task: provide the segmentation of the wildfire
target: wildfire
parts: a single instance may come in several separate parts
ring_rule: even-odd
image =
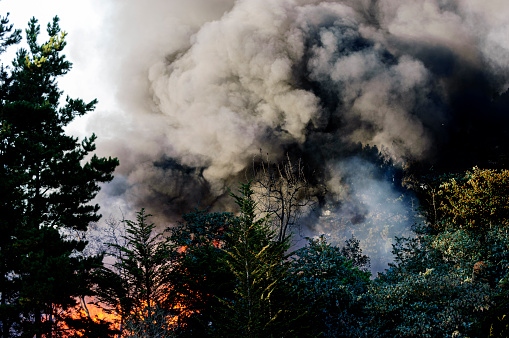
[[[179,303],[174,304],[171,308],[172,312],[179,314],[177,315],[173,314],[169,315],[162,310],[149,306],[146,302],[135,311],[131,313],[132,317],[129,322],[123,321],[117,310],[113,309],[108,309],[96,303],[93,297],[86,297],[86,299],[80,299],[80,307],[71,312],[70,317],[75,320],[83,320],[81,321],[91,320],[96,323],[110,323],[110,329],[122,331],[121,338],[129,335],[134,331],[141,330],[146,332],[148,327],[155,327],[159,329],[170,331],[181,324],[179,319],[191,315],[194,311],[186,310],[185,306]],[[76,329],[72,329],[65,323],[59,326],[62,331],[69,332],[70,336],[75,335],[82,337],[86,336],[85,330]]]
[[[82,304],[82,308],[80,310],[80,314],[89,318],[96,322],[105,321],[110,322],[117,326],[121,319],[121,318],[115,311],[109,312],[105,311],[105,309],[92,302],[85,303],[83,300]]]
[[[121,318],[115,311],[109,311],[94,302],[93,297],[79,298],[80,307],[70,310],[69,318],[75,320],[84,322],[90,320],[95,323],[109,324],[109,328],[113,330],[119,330]],[[69,336],[75,336],[86,337],[85,329],[71,328],[65,322],[58,326],[63,332],[69,332]]]
[[[128,318],[122,318],[120,309],[109,308],[103,304],[98,303],[97,299],[91,297],[87,297],[79,299],[79,307],[77,307],[71,312],[70,317],[74,320],[86,322],[91,320],[95,323],[109,324],[109,328],[121,332],[118,338],[128,336],[134,333],[147,333],[151,330],[162,330],[167,333],[186,324],[182,320],[200,311],[196,309],[191,310],[186,305],[191,294],[191,299],[203,299],[203,295],[197,294],[188,289],[188,295],[180,294],[178,298],[173,300],[174,303],[170,305],[166,302],[166,308],[162,309],[146,302],[141,303],[133,310]],[[81,337],[86,337],[85,329],[72,329],[65,324],[61,325],[62,330]],[[190,248],[187,246],[181,246],[176,251],[181,254],[186,254]],[[212,244],[215,248],[220,248],[222,243],[215,239]],[[162,336],[158,333],[152,332],[149,336]],[[168,297],[171,292],[168,289]]]

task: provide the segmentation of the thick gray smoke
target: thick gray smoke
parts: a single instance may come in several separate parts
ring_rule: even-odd
[[[325,182],[328,190],[314,228],[323,230],[324,219],[346,220],[352,225],[372,224],[371,232],[378,231],[381,223],[373,224],[374,208],[398,197],[390,175],[380,174],[375,158],[364,155],[363,146],[376,146],[386,159],[398,164],[416,163],[452,168],[484,163],[486,154],[497,156],[507,150],[501,140],[508,136],[500,124],[507,121],[506,110],[509,101],[505,93],[509,84],[509,6],[504,0],[485,2],[474,0],[237,0],[147,0],[142,2],[131,0],[114,4],[105,38],[108,43],[104,56],[111,68],[105,71],[118,89],[117,99],[122,112],[105,114],[89,125],[103,140],[99,147],[105,154],[118,156],[121,164],[112,183],[102,191],[103,211],[118,206],[133,210],[144,206],[163,220],[172,220],[195,207],[226,208],[230,202],[225,196],[226,187],[235,188],[260,152],[268,153],[273,161],[283,160],[287,152],[292,158],[302,158],[319,181]],[[409,214],[406,204],[393,214]],[[357,173],[366,171],[369,177],[363,182]]]

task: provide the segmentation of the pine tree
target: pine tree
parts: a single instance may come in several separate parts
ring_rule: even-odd
[[[9,333],[9,329],[15,317],[14,308],[10,301],[13,296],[12,287],[12,278],[8,278],[9,254],[6,250],[13,236],[12,227],[10,223],[6,217],[0,217],[0,257],[0,308],[1,328],[0,336],[7,337]],[[15,212],[12,207],[11,202],[19,196],[19,188],[16,187],[16,181],[7,176],[7,171],[5,166],[0,166],[0,213],[5,216],[14,214]],[[13,30],[13,25],[9,24],[8,15],[0,18],[0,53],[2,53],[10,46],[18,43],[21,38],[21,30]],[[6,89],[10,80],[7,70],[2,63],[0,74],[0,111],[2,111],[5,99]],[[10,133],[9,127],[2,118],[0,121],[0,156],[4,157],[7,144],[6,141]],[[11,194],[3,194],[8,191]]]
[[[137,327],[151,324],[144,319],[154,316],[153,311],[162,313],[162,306],[168,292],[167,275],[172,262],[170,258],[171,250],[162,233],[154,234],[155,224],[147,222],[151,215],[146,213],[142,208],[137,214],[136,222],[125,220],[125,234],[121,236],[120,243],[106,243],[109,248],[108,255],[115,259],[111,267],[104,267],[97,271],[98,283],[97,295],[99,300],[109,305],[116,310],[122,319],[122,326],[128,319],[132,327]],[[161,327],[166,323],[160,323]]]
[[[78,308],[77,297],[91,294],[90,272],[101,264],[102,257],[84,257],[82,253],[87,243],[81,239],[89,224],[99,220],[99,206],[87,204],[94,198],[99,190],[99,183],[110,181],[118,160],[110,158],[100,158],[92,154],[95,149],[95,135],[81,141],[65,134],[64,129],[75,117],[81,116],[94,109],[97,100],[87,103],[80,99],[67,98],[64,104],[60,99],[62,94],[58,88],[56,79],[70,71],[71,65],[62,53],[65,46],[65,33],[60,30],[59,21],[57,17],[47,27],[50,40],[41,45],[36,41],[41,30],[36,19],[31,19],[26,33],[29,50],[19,49],[11,69],[2,71],[0,117],[1,128],[0,159],[0,192],[1,200],[0,225],[2,232],[1,248],[0,318],[3,338],[13,335],[26,337],[61,336],[69,333],[72,313]]]
[[[240,195],[231,194],[240,208],[240,215],[228,234],[230,246],[226,251],[226,262],[236,279],[233,299],[223,299],[225,309],[223,318],[217,321],[217,332],[219,336],[244,337],[258,337],[285,336],[287,332],[286,323],[278,321],[283,317],[285,309],[272,300],[284,293],[284,277],[288,269],[286,252],[289,248],[289,237],[279,241],[275,232],[271,229],[268,216],[257,219],[256,210],[256,204],[253,198],[254,193],[251,187],[251,183],[241,185],[239,189]]]

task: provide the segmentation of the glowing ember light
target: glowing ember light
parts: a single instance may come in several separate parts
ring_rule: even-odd
[[[172,304],[166,303],[165,308],[159,308],[153,304],[147,304],[147,301],[142,302],[135,306],[128,317],[122,309],[118,308],[109,308],[93,297],[85,297],[78,300],[79,305],[75,308],[71,310],[67,318],[85,323],[90,321],[99,324],[109,324],[109,329],[121,332],[117,337],[119,338],[130,336],[137,333],[146,333],[150,330],[164,330],[162,332],[168,332],[173,331],[179,327],[185,326],[185,319],[190,317],[194,313],[198,313],[201,311],[195,309],[191,310],[188,307],[189,301],[202,299],[209,296],[194,292],[189,286],[185,286],[189,291],[185,294],[178,294],[177,299],[173,299]],[[76,328],[69,320],[69,323],[62,322],[59,328],[62,331],[67,332],[69,336],[73,336],[86,337],[85,329]],[[191,248],[184,245],[176,249],[178,253],[185,255]],[[217,248],[221,248],[222,244],[219,240],[213,240],[212,245]],[[166,298],[171,294],[170,290],[168,290]],[[163,304],[169,299],[163,299]]]
[[[131,313],[133,319],[135,319],[135,323],[130,325],[126,325],[125,317],[123,321],[119,309],[109,309],[96,303],[93,297],[86,297],[87,299],[80,300],[81,308],[73,309],[70,314],[69,318],[82,321],[91,320],[96,323],[109,323],[112,330],[123,331],[119,337],[125,337],[131,335],[133,330],[147,330],[146,328],[151,326],[166,329],[164,330],[171,331],[182,325],[181,319],[189,316],[196,311],[186,310],[185,306],[179,303],[171,306],[171,312],[176,314],[166,314],[164,310],[159,312],[157,307],[149,306],[145,302],[139,307]],[[86,337],[84,330],[70,328],[67,324],[63,323],[59,327],[60,332],[68,332],[69,336],[73,336]]]
[[[84,298],[79,300],[79,308],[77,307],[69,310],[68,314],[63,318],[85,322],[90,320],[91,321],[98,324],[109,324],[109,328],[112,330],[120,330],[120,316],[113,311],[110,311],[97,304],[95,304],[92,297],[85,297],[89,300],[87,302]],[[57,323],[58,331],[65,332],[62,337],[72,337],[77,336],[82,337],[86,337],[85,327],[82,329],[69,327],[70,321],[69,324],[64,321]]]

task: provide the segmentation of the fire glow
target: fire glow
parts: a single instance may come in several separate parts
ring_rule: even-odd
[[[110,329],[121,332],[120,338],[130,334],[130,328],[125,326],[122,322],[122,318],[119,314],[120,310],[110,309],[100,304],[95,304],[93,297],[88,297],[87,301],[82,300],[80,306],[79,310],[73,312],[70,317],[77,320],[82,320],[89,319],[96,323],[102,323],[106,322],[110,323]],[[191,315],[194,311],[186,310],[185,307],[178,303],[171,306],[171,312],[178,313],[178,315],[173,315],[153,316],[154,311],[153,307],[149,306],[145,303],[141,308],[135,312],[134,311],[130,314],[141,319],[141,326],[148,325],[157,325],[161,327],[165,327],[171,330],[181,324],[179,319]],[[81,337],[86,337],[82,330],[73,330],[64,324],[60,330],[69,332],[70,337],[75,334]]]
[[[79,309],[70,314],[72,319],[81,320],[89,319],[96,323],[110,323],[110,329],[120,332],[120,338],[132,333],[133,328],[126,324],[125,322],[136,318],[138,329],[144,330],[144,327],[155,326],[166,328],[169,332],[180,326],[184,325],[181,320],[188,317],[199,310],[188,310],[184,305],[184,300],[170,305],[169,314],[163,309],[160,313],[153,304],[149,304],[144,300],[141,305],[131,312],[131,318],[124,318],[120,315],[123,311],[119,309],[108,308],[105,304],[98,303],[94,297],[85,297],[79,299]],[[189,248],[186,246],[177,247],[177,253],[185,255]],[[222,245],[217,239],[212,242],[214,247],[218,248]],[[75,334],[84,338],[83,330],[75,330]],[[71,332],[72,330],[67,325],[63,325],[62,330]],[[201,299],[200,295],[193,295],[193,299],[197,297]],[[168,299],[163,299],[163,304]]]

